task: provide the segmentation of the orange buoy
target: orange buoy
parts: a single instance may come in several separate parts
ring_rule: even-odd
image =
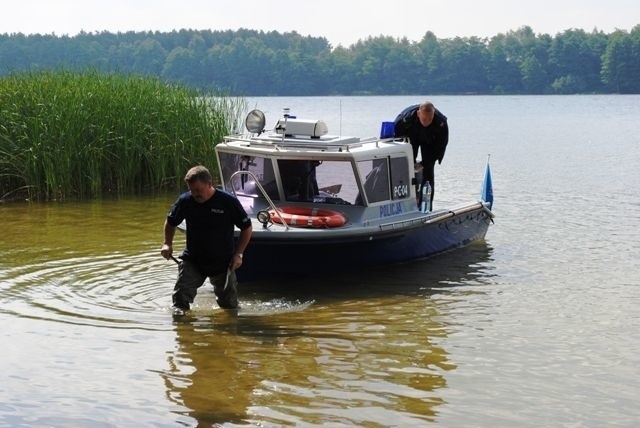
[[[346,224],[347,220],[345,216],[340,212],[331,210],[314,208],[296,207],[279,207],[277,212],[273,210],[268,211],[273,222],[282,224],[282,221],[289,225],[301,227],[316,228],[329,228],[340,227]]]

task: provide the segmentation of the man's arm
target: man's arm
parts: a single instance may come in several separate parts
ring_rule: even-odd
[[[415,112],[419,109],[419,104],[415,104],[406,108],[401,112],[397,116],[394,121],[395,137],[408,137],[409,130],[411,126]]]
[[[167,260],[171,258],[173,249],[172,248],[173,240],[175,233],[176,228],[169,224],[167,220],[165,220],[164,227],[164,240],[161,249],[161,255]]]
[[[234,254],[231,261],[231,266],[232,270],[238,269],[242,265],[243,259],[243,254],[245,250],[248,245],[252,235],[252,225],[240,231],[239,237]]]
[[[438,155],[438,163],[441,164],[446,150],[449,138],[449,133],[448,124],[445,119],[442,124],[442,128],[439,137],[439,143],[440,149]]]

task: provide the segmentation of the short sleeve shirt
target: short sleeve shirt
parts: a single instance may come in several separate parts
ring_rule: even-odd
[[[196,202],[192,197],[190,192],[183,193],[171,207],[167,215],[167,221],[171,226],[176,227],[184,220],[186,220],[186,247],[181,257],[195,262],[209,275],[225,271],[233,254],[234,248],[234,225],[241,230],[251,227],[251,221],[237,198],[217,188],[212,197],[203,203]]]

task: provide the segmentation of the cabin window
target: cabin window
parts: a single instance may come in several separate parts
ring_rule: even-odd
[[[363,185],[367,200],[369,204],[378,202],[391,200],[389,182],[389,170],[387,158],[382,158],[380,159],[375,159],[358,162],[358,168],[362,177],[364,177],[364,183]],[[358,202],[361,202],[361,198],[358,198]]]
[[[354,204],[358,191],[353,169],[351,163],[347,161],[323,161],[288,159],[279,159],[278,163],[285,200],[290,201],[341,204]]]
[[[411,182],[409,174],[409,166],[406,157],[397,157],[395,158],[390,158],[391,190],[392,199],[404,199],[410,196],[410,188]]]
[[[263,197],[253,177],[257,178],[259,182],[265,190],[270,198],[275,200],[279,199],[275,177],[271,160],[259,157],[250,156],[227,153],[220,153],[219,158],[225,190],[231,193],[235,191],[236,195],[256,197]],[[235,176],[231,181],[231,176],[237,171],[249,171],[253,175],[244,174]]]
[[[285,197],[286,201],[313,201],[314,196],[319,193],[316,175],[316,168],[319,164],[319,162],[308,160],[278,160],[278,165]]]

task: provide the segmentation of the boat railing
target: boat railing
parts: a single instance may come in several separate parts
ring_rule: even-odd
[[[389,230],[402,229],[415,224],[428,224],[437,223],[447,219],[481,209],[492,222],[494,215],[482,202],[475,203],[444,211],[427,214],[423,217],[401,220],[395,222],[385,223],[379,225],[380,230]]]
[[[410,226],[415,225],[422,225],[425,221],[423,217],[419,218],[400,220],[395,222],[385,223],[379,225],[379,229],[383,231],[388,230],[404,229]]]
[[[244,170],[240,170],[235,172],[231,175],[229,180],[231,189],[232,189],[234,196],[238,197],[237,196],[233,182],[234,178],[238,177],[242,175],[246,175],[253,179],[255,183],[259,190],[262,194],[272,210],[276,213],[282,222],[282,223],[287,231],[290,228],[284,220],[280,212],[273,201],[268,195],[266,191],[258,179],[253,172]]]
[[[481,209],[488,219],[493,222],[494,215],[482,201],[475,203],[452,209],[444,212],[434,217],[426,219],[424,223],[436,223],[444,220],[450,218],[464,214]]]
[[[343,138],[337,137],[333,140],[301,139],[294,138],[287,140],[283,140],[279,138],[254,138],[247,136],[227,136],[224,141],[225,143],[234,142],[240,142],[259,147],[289,148],[319,150],[331,150],[348,152],[352,149],[359,148],[368,143],[375,143],[377,148],[382,143],[397,141],[403,141],[403,139],[395,138],[389,138],[381,139],[376,137],[360,138],[351,137],[347,138]]]

